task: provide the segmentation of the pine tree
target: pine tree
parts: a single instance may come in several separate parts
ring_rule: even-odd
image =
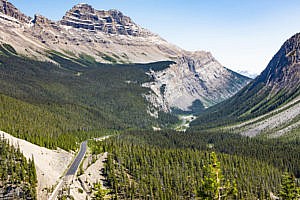
[[[282,176],[282,182],[281,186],[280,195],[281,199],[288,200],[293,200],[297,199],[298,196],[299,198],[299,191],[296,186],[295,179],[295,177],[294,176],[289,174],[290,173],[285,172]]]
[[[220,163],[217,158],[216,154],[213,151],[209,156],[209,163],[205,166],[204,167],[204,176],[202,182],[202,186],[198,194],[201,199],[210,200],[216,200],[227,199],[230,197],[234,197],[237,195],[237,191],[235,181],[232,187],[229,181],[226,181],[225,185],[223,185],[224,180],[221,171],[220,167]]]
[[[96,183],[94,186],[94,188],[96,191],[93,198],[95,200],[101,200],[105,199],[105,197],[110,191],[102,187],[103,186],[99,183]]]

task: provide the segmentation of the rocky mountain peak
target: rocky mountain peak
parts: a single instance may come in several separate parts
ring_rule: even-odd
[[[190,71],[196,73],[202,67],[207,66],[210,62],[218,63],[215,58],[214,58],[210,52],[202,51],[196,51],[194,52],[186,52],[182,57],[178,59],[177,64],[178,62],[179,66],[184,66],[184,68],[187,68],[187,65]],[[221,64],[219,64],[219,67],[221,67]]]
[[[82,13],[94,13],[95,11],[95,9],[90,5],[85,3],[82,3],[75,5],[71,10],[75,12]]]
[[[6,0],[0,0],[0,13],[1,13],[8,16],[13,18],[19,21],[19,22],[28,23],[30,22],[30,17],[27,16],[21,12],[12,4]],[[3,19],[3,16],[2,17]]]
[[[39,26],[46,27],[51,25],[55,25],[55,22],[54,22],[43,16],[38,14],[37,13],[34,17],[34,20],[33,18],[32,22],[35,26]]]
[[[214,58],[210,52],[199,51],[197,52],[187,52],[176,60],[176,63],[162,71],[152,71],[150,75],[156,81],[149,83],[143,85],[152,89],[152,91],[156,94],[147,96],[148,100],[153,103],[154,106],[160,105],[162,110],[166,111],[175,109],[187,112],[207,108],[228,98],[233,95],[248,83],[251,80],[225,68]]]
[[[84,3],[75,5],[71,10],[68,11],[60,22],[63,25],[70,26],[75,28],[79,28],[86,29],[92,31],[101,31],[108,34],[130,35],[135,36],[140,36],[149,35],[150,33],[143,29],[133,22],[130,18],[126,16],[121,12],[117,10],[110,10],[106,11],[102,10],[96,10],[91,6]]]
[[[269,63],[266,69],[262,72],[260,76],[257,77],[257,81],[265,83],[268,87],[271,87],[274,93],[282,89],[292,89],[299,86],[300,82],[300,32],[286,41],[272,59]]]

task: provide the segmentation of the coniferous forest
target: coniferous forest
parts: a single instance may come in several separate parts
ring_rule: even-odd
[[[142,94],[146,94],[150,90],[141,86],[145,82],[151,81],[151,77],[144,73],[150,70],[159,70],[167,67],[173,62],[162,62],[147,64],[128,64],[120,65],[104,64],[82,58],[76,61],[71,61],[62,57],[56,52],[51,52],[51,58],[61,65],[59,66],[52,63],[36,61],[20,56],[16,56],[0,45],[0,67],[1,71],[0,76],[0,102],[2,106],[0,108],[0,126],[2,130],[21,138],[44,147],[54,149],[58,147],[68,150],[77,148],[76,142],[96,136],[100,136],[98,133],[108,129],[119,130],[133,128],[146,128],[159,125],[168,126],[178,121],[177,117],[173,115],[160,112],[157,119],[150,116],[147,112],[150,105],[146,100]]]
[[[19,148],[16,149],[9,144],[1,135],[0,146],[0,199],[36,199],[36,192],[37,180],[36,171],[33,158],[27,161],[23,155]]]
[[[106,151],[110,153],[106,164],[105,173],[107,176],[107,184],[113,189],[112,194],[122,199],[218,199],[203,193],[203,191],[209,191],[210,185],[216,184],[205,182],[207,176],[211,176],[209,180],[217,180],[207,170],[212,161],[212,152],[216,152],[216,156],[220,163],[220,182],[221,188],[229,189],[228,195],[225,191],[220,191],[222,199],[270,199],[270,192],[278,196],[281,194],[283,171],[289,170],[288,174],[294,174],[299,172],[299,144],[286,145],[276,150],[273,142],[260,143],[259,141],[223,135],[210,137],[206,134],[201,134],[193,133],[198,136],[186,135],[184,133],[168,132],[151,132],[131,131],[102,142],[89,142],[95,154]]]
[[[0,104],[0,129],[17,137],[50,149],[62,148],[66,150],[76,150],[81,141],[105,135],[115,135],[102,142],[90,141],[89,145],[94,154],[109,152],[104,172],[107,186],[111,188],[110,196],[114,199],[270,199],[270,193],[283,199],[299,199],[300,158],[300,145],[299,137],[293,140],[282,138],[276,139],[248,138],[216,128],[210,124],[211,117],[207,117],[207,124],[203,123],[199,127],[188,129],[185,133],[167,129],[174,126],[179,122],[175,115],[159,112],[157,118],[151,117],[148,112],[152,108],[142,95],[150,91],[141,85],[153,79],[145,73],[151,70],[159,70],[167,67],[173,62],[162,62],[147,64],[116,64],[112,65],[97,63],[91,58],[83,56],[75,62],[64,58],[56,52],[48,52],[60,66],[50,63],[36,61],[12,54],[7,49],[14,51],[12,47],[1,48],[0,59]],[[33,159],[27,162],[19,149],[14,149],[6,141],[1,140],[0,178],[1,194],[9,194],[13,190],[18,190],[19,198],[36,199],[36,183],[37,183]],[[153,131],[151,127],[161,126],[163,131]]]

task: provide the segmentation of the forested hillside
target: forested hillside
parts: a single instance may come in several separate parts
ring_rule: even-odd
[[[34,162],[34,160],[32,159],[28,161],[26,159],[20,151],[19,149],[16,149],[9,144],[1,135],[0,144],[0,199],[36,199],[36,190],[37,180]]]
[[[253,140],[236,137],[232,135],[213,135],[192,133],[188,134],[169,132],[136,132],[132,131],[102,142],[90,144],[96,153],[107,151],[109,154],[105,172],[109,185],[112,189],[112,194],[116,195],[122,198],[144,199],[149,197],[155,199],[188,199],[195,198],[204,199],[202,191],[209,191],[204,180],[207,175],[207,167],[211,161],[211,155],[209,152],[216,151],[221,164],[221,172],[224,176],[224,180],[219,183],[225,187],[237,190],[237,196],[228,199],[270,199],[270,191],[279,196],[281,185],[281,179],[283,172],[287,169],[292,173],[299,173],[299,144],[286,145],[280,148],[280,142],[276,141],[279,146],[274,146],[275,141],[268,143],[261,143],[257,140]]]
[[[119,136],[120,140],[128,140],[136,144],[141,144],[150,145],[167,148],[195,149],[203,151],[210,151],[212,150],[220,153],[224,153],[232,155],[237,155],[243,157],[247,157],[265,162],[281,170],[282,171],[287,170],[300,178],[300,140],[287,141],[279,138],[275,139],[262,140],[259,138],[251,138],[242,136],[238,134],[233,134],[226,132],[217,132],[205,131],[193,132],[189,131],[184,133],[168,130],[155,132],[151,131],[131,131]]]
[[[149,69],[156,70],[166,68],[172,62],[163,62],[148,64],[139,64],[113,65],[96,63],[93,58],[83,54],[80,60],[73,60],[53,51],[48,54],[58,63],[41,62],[32,60],[15,55],[16,53],[12,47],[6,45],[1,47],[0,62],[0,82],[1,86],[0,90],[1,112],[0,124],[1,130],[5,131],[18,137],[48,148],[54,148],[58,146],[67,149],[75,145],[78,140],[74,135],[80,135],[84,138],[89,138],[95,135],[97,130],[109,129],[120,130],[130,128],[150,128],[153,126],[168,126],[169,124],[177,122],[177,118],[169,114],[160,113],[157,119],[149,115],[146,111],[150,109],[150,105],[143,96],[150,89],[143,88],[140,84],[152,80],[146,73]]]

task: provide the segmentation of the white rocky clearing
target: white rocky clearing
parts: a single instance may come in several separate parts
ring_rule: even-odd
[[[107,158],[107,152],[104,153],[96,156],[96,161],[92,164],[93,157],[89,152],[83,162],[83,166],[82,167],[84,171],[82,175],[78,176],[72,183],[70,186],[70,193],[74,198],[75,199],[92,199],[93,195],[93,187],[95,183],[100,183],[104,189],[107,189],[104,184],[105,178],[102,173],[102,171],[104,168],[104,164]]]
[[[61,149],[53,150],[48,149],[31,143],[21,139],[14,137],[7,133],[0,131],[0,134],[4,136],[4,138],[8,140],[10,144],[17,148],[19,147],[24,156],[28,159],[33,157],[34,159],[36,169],[37,173],[38,182],[38,186],[37,190],[38,198],[42,200],[47,199],[49,194],[48,195],[47,189],[51,189],[55,185],[59,179],[67,169],[74,156],[73,154],[65,151]]]
[[[179,118],[181,122],[180,123],[176,128],[175,126],[175,130],[177,131],[181,131],[184,132],[190,127],[190,123],[196,119],[196,116],[194,115],[180,115]]]

